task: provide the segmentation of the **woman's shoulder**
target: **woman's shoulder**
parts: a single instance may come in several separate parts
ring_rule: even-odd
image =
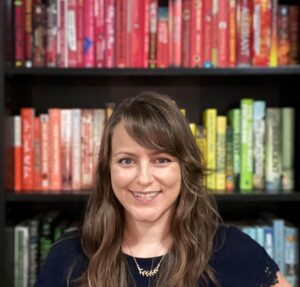
[[[277,264],[269,256],[265,250],[254,240],[234,226],[221,225],[218,230],[215,239],[215,244],[214,253],[210,262],[213,268],[218,272],[221,279],[222,286],[270,286],[276,282],[277,277],[276,275],[279,270]]]
[[[88,261],[82,249],[81,244],[81,233],[76,231],[68,233],[62,236],[62,238],[54,242],[50,250],[46,261],[39,275],[35,286],[38,287],[42,286],[47,287],[53,286],[60,287],[70,286],[67,283],[74,279],[79,277],[84,271],[87,265]]]

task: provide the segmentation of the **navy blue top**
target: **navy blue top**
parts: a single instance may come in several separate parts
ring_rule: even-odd
[[[247,235],[243,233],[235,227],[229,227],[221,226],[218,231],[216,238],[223,238],[223,244],[215,244],[217,248],[210,260],[210,264],[215,271],[215,274],[222,287],[269,287],[273,285],[277,282],[276,274],[279,270],[278,266],[269,256],[264,249]],[[79,236],[73,234],[65,237],[53,244],[43,269],[39,275],[35,287],[73,287],[77,286],[72,280],[78,278],[87,269],[88,261],[82,250]],[[137,287],[148,286],[148,278],[140,275],[134,262],[133,257],[126,255],[128,265],[135,281]],[[137,258],[138,263],[143,269],[150,270],[152,266],[156,266],[161,257],[153,258]],[[199,287],[204,286],[199,281]],[[215,242],[222,242],[220,241],[216,240]]]

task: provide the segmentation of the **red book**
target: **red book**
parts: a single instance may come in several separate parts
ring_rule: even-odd
[[[260,66],[265,67],[269,66],[269,59],[271,44],[271,0],[254,0],[253,15],[253,66]]]
[[[104,63],[105,67],[110,68],[114,67],[115,65],[115,0],[105,0],[105,7],[104,5],[105,13],[105,54]]]
[[[83,0],[77,0],[77,19],[76,23],[77,37],[77,67],[83,67],[84,65],[83,55],[84,55],[83,49],[84,47],[84,11]]]
[[[295,65],[299,63],[299,44],[300,46],[299,39],[299,8],[300,7],[292,5],[294,6],[289,6],[289,37],[290,45],[289,64],[291,65]]]
[[[212,65],[212,35],[213,31],[212,20],[212,0],[204,0],[203,17],[204,21],[203,38],[203,48],[204,46],[203,53],[203,66],[206,67],[211,67]]]
[[[169,50],[168,31],[168,8],[166,7],[159,7],[158,10],[158,29],[157,50],[157,68],[167,68],[169,65],[168,59],[169,60],[168,54]]]
[[[94,29],[94,0],[87,0],[83,2],[84,4],[84,57],[84,67],[86,67],[90,68],[95,66],[95,50]]]
[[[57,63],[57,25],[58,27],[57,18],[57,1],[55,0],[51,0],[48,2],[47,13],[47,38],[46,59],[46,63],[47,67],[56,67]]]
[[[219,2],[218,25],[218,57],[217,64],[218,62],[218,67],[227,67],[229,62],[229,0],[224,0]]]
[[[143,0],[145,1],[141,1],[140,10],[141,8],[141,37],[140,41],[141,41],[142,61],[142,67],[144,68],[148,68],[148,64],[149,46],[149,14],[150,4],[149,0]]]
[[[19,116],[13,116],[13,130],[14,128],[13,135],[13,158],[14,168],[13,172],[14,176],[13,184],[13,188],[16,193],[21,193],[22,189],[22,144],[21,135],[22,137],[21,128],[21,117]]]
[[[68,67],[77,67],[77,31],[76,27],[77,23],[77,1],[75,0],[68,0],[67,3],[68,3],[67,7],[66,36],[67,51],[68,63]]]
[[[169,38],[168,36],[169,44],[169,66],[173,66],[174,65],[173,60],[173,19],[174,15],[173,10],[173,0],[168,0],[168,9],[169,27]]]
[[[50,161],[49,154],[49,147],[50,143],[49,136],[49,118],[48,114],[41,114],[40,117],[40,124],[41,128],[40,137],[40,155],[41,161],[40,159],[41,165],[41,190],[45,191],[49,190],[49,159]]]
[[[192,14],[191,7],[191,0],[183,0],[182,3],[182,66],[185,67],[190,67],[190,59],[191,47],[190,49],[191,43],[191,12]]]
[[[236,0],[229,0],[229,67],[236,67]]]
[[[34,170],[34,190],[39,191],[41,190],[41,166],[40,147],[41,144],[40,139],[41,127],[40,123],[40,120],[37,116],[34,120],[35,120],[34,131],[34,163],[35,161]]]
[[[149,22],[150,23],[149,30],[149,63],[148,61],[150,69],[151,68],[155,68],[157,64],[157,53],[156,49],[157,41],[157,25],[158,5],[158,1],[156,0],[150,0]]]
[[[238,0],[237,5],[237,66],[242,67],[247,67],[251,66],[252,62],[252,4],[252,0]]]
[[[24,66],[25,60],[25,30],[24,23],[25,25],[24,17],[25,13],[24,4],[24,0],[15,0],[14,2],[15,16],[15,46],[15,63],[16,67],[19,67]]]
[[[61,167],[61,130],[60,132],[61,113],[60,109],[49,109],[48,113],[49,115],[49,136],[50,140],[49,159],[49,167],[50,167],[49,171],[50,187],[49,185],[50,190],[54,193],[59,193],[62,187],[62,183],[61,176],[62,178]]]
[[[173,62],[175,67],[180,67],[182,63],[182,12],[182,0],[173,0],[173,51]]]
[[[221,3],[221,1],[216,0],[212,0],[212,44],[211,51],[212,55],[211,56],[211,63],[213,67],[217,67],[218,65],[218,44],[220,40],[218,37],[219,37],[219,28],[218,24],[219,12],[219,7]]]
[[[33,108],[21,108],[21,122],[22,144],[22,188],[25,192],[32,191],[34,188],[34,140],[35,130],[34,126],[35,122],[34,115],[35,112]]]
[[[204,0],[191,0],[191,8],[190,10],[191,14],[190,26],[191,24],[190,33],[190,61],[189,66],[193,68],[196,67],[202,67],[203,63],[203,35],[204,27],[203,10],[203,6]],[[184,43],[183,41],[183,45],[185,45]]]
[[[25,51],[25,66],[28,67],[32,67],[32,44],[33,46],[32,38],[33,40],[32,33],[32,9],[33,5],[32,4],[32,0],[25,0],[25,44],[26,42]]]
[[[138,68],[142,66],[142,58],[141,27],[141,21],[142,17],[141,12],[142,1],[136,0],[131,0],[129,9],[131,10],[130,17],[130,35],[129,33],[130,39],[130,65],[128,65],[132,68]]]
[[[66,0],[58,0],[58,16],[57,20],[58,24],[57,45],[57,66],[60,67],[67,67],[67,59],[68,61],[67,54],[67,43],[66,38],[67,32],[66,23],[67,5]]]
[[[104,0],[95,0],[95,52],[95,57],[96,67],[104,67],[104,63],[105,43],[105,37],[104,32],[105,28],[104,7]],[[117,14],[116,21],[118,21],[118,16]],[[124,3],[124,0],[120,2]],[[127,23],[125,22],[123,25]],[[124,26],[126,29],[126,25]]]

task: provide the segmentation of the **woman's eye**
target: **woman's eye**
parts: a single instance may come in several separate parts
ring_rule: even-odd
[[[128,165],[132,163],[133,161],[130,159],[127,158],[119,160],[119,163],[126,165]]]
[[[155,161],[160,164],[164,164],[170,162],[170,160],[166,158],[159,158]]]

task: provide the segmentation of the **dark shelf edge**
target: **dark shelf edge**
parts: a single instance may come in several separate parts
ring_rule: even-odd
[[[218,194],[214,195],[218,203],[219,202],[300,202],[300,192],[295,192],[288,194],[227,194]],[[16,202],[66,202],[75,202],[86,201],[88,197],[88,192],[83,193],[79,194],[17,194],[9,192],[5,194],[5,201],[13,203]]]
[[[174,68],[160,69],[122,68],[114,68],[110,69],[106,68],[23,68],[25,67],[19,68],[7,66],[5,68],[5,75],[10,76],[62,76],[135,76],[234,76],[232,75],[241,76],[252,76],[259,75],[264,76],[287,75],[300,75],[300,65],[294,65],[296,66],[291,66],[271,68],[258,67],[240,68]]]

